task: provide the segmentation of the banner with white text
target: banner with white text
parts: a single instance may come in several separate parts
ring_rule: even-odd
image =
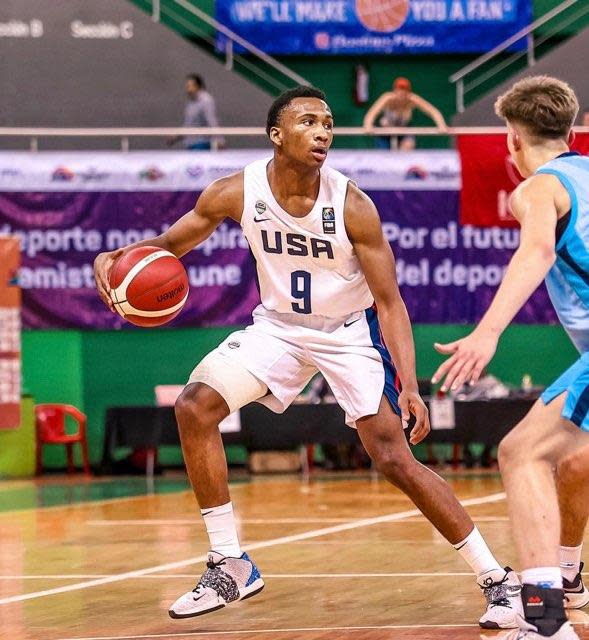
[[[263,51],[275,54],[349,54],[368,53],[383,54],[400,53],[469,53],[486,52],[510,37],[530,23],[532,18],[532,0],[223,0],[216,0],[216,17],[220,22]],[[224,50],[225,44],[223,37],[218,37],[218,48]],[[525,44],[524,40],[516,43],[515,48],[524,48]]]
[[[21,154],[0,153],[0,232],[20,239],[22,263],[18,277],[23,294],[23,324],[29,328],[136,329],[108,310],[99,299],[94,285],[92,264],[97,253],[156,236],[193,207],[200,192],[212,178],[231,173],[242,161],[267,156],[267,151],[250,152],[200,153],[165,153]],[[452,151],[403,153],[335,151],[327,161],[353,179],[371,196],[381,215],[384,234],[396,254],[398,280],[412,320],[421,323],[472,323],[481,317],[501,281],[506,266],[519,241],[519,229],[493,227],[483,228],[459,224],[460,177],[458,155]],[[259,299],[255,275],[255,266],[239,224],[225,220],[207,240],[183,257],[192,290],[184,310],[169,326],[214,326],[247,324]],[[532,297],[518,317],[519,322],[540,323],[557,321],[543,288]]]

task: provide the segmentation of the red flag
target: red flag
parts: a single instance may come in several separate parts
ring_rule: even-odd
[[[508,211],[509,195],[523,180],[509,155],[506,139],[506,134],[480,135],[472,135],[458,136],[458,145],[462,168],[462,185],[460,207],[460,222],[465,225],[514,227],[519,225]],[[589,134],[577,134],[572,149],[589,156]]]

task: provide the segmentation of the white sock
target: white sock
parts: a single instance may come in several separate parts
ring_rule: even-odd
[[[239,542],[238,537],[233,510],[232,501],[224,505],[203,509],[201,511],[206,527],[210,543],[210,550],[220,553],[224,556],[235,557],[240,557],[242,553]]]
[[[557,589],[563,589],[562,577],[560,567],[537,567],[535,568],[526,569],[521,572],[522,583],[525,584],[533,585],[544,588]]]
[[[560,568],[563,577],[570,581],[573,581],[578,573],[579,574],[583,543],[576,547],[570,547],[560,546]]]
[[[453,546],[470,566],[477,577],[485,573],[496,570],[500,570],[500,575],[499,579],[505,575],[505,571],[494,557],[476,526],[473,531],[462,541]]]

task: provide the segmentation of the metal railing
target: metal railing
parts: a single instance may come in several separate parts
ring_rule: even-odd
[[[236,63],[276,90],[280,92],[293,85],[310,85],[309,81],[294,71],[237,34],[196,6],[190,0],[148,0],[151,4],[151,11],[152,19],[156,22],[160,22],[163,15],[190,33],[204,40],[216,50],[218,41],[207,32],[178,14],[170,5],[176,5],[192,15],[197,20],[214,29],[225,38],[225,66],[228,70],[232,70]],[[244,50],[256,60],[264,64],[282,77],[291,81],[286,83],[276,78],[266,70],[244,56],[235,52],[235,45]]]
[[[2,138],[28,138],[30,150],[36,153],[39,149],[39,138],[119,138],[121,151],[130,151],[130,139],[146,137],[198,136],[209,137],[266,137],[265,127],[218,127],[214,128],[194,127],[190,128],[178,127],[164,127],[152,128],[146,127],[124,128],[120,127],[102,128],[67,128],[45,127],[30,128],[20,127],[0,127],[0,151]],[[379,136],[439,136],[450,137],[469,134],[488,135],[506,133],[506,128],[502,126],[470,127],[450,127],[444,130],[433,127],[379,127],[368,131],[362,127],[336,127],[335,137],[350,136],[366,137]],[[578,133],[589,133],[589,126],[578,126],[573,129]]]
[[[528,68],[533,66],[537,59],[537,51],[538,47],[578,20],[589,12],[589,2],[585,0],[566,0],[521,30],[449,77],[449,81],[456,85],[456,108],[459,113],[464,112],[466,94],[492,78],[518,60],[526,56]],[[501,61],[469,83],[466,82],[466,77],[493,60],[523,39],[526,39],[527,46],[524,50],[515,52],[506,59]],[[539,38],[534,38],[534,32],[576,4],[580,4],[580,9],[560,22],[555,29]]]

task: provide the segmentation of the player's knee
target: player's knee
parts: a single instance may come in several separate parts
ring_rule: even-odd
[[[524,449],[516,428],[504,437],[500,443],[498,449],[498,459],[499,465],[502,471],[508,469],[513,465],[517,465],[522,457],[529,458],[530,451],[529,448]]]
[[[213,427],[217,428],[218,423],[226,416],[227,412],[224,407],[224,403],[220,397],[216,392],[205,385],[198,383],[193,383],[186,386],[176,401],[175,406],[175,413],[180,430],[185,432],[197,429],[201,430]]]
[[[514,450],[508,435],[500,441],[498,448],[497,456],[500,469],[502,470],[506,469],[509,465],[514,452]]]
[[[557,477],[559,484],[563,484],[577,486],[585,484],[589,478],[589,472],[587,456],[576,453],[559,461],[557,465]]]
[[[388,480],[397,486],[401,486],[410,475],[412,466],[417,462],[411,455],[400,454],[398,451],[394,451],[383,449],[376,454],[373,459],[376,467]]]

